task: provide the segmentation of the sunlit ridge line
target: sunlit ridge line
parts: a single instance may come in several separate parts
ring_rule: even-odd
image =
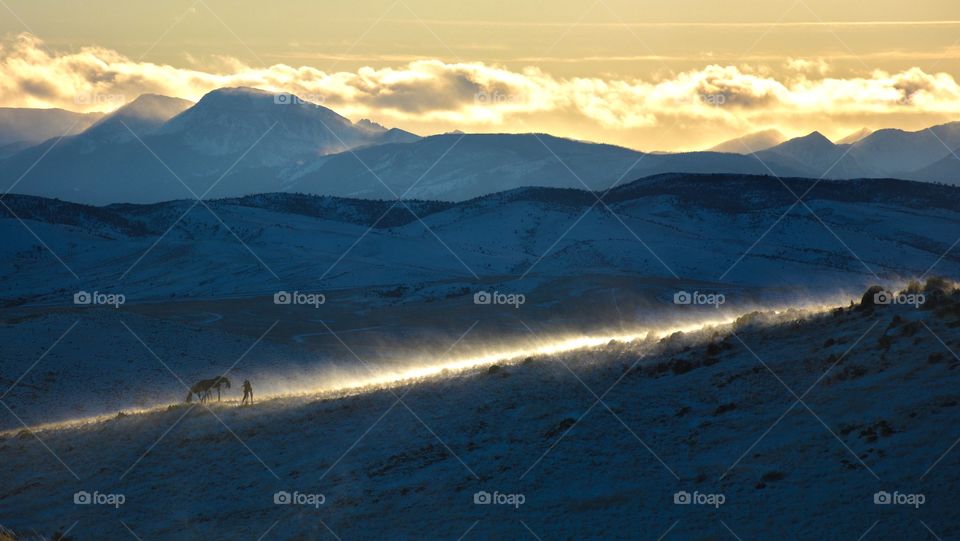
[[[584,349],[595,348],[613,342],[625,344],[640,340],[659,340],[677,333],[692,333],[733,324],[743,316],[753,313],[777,314],[788,310],[810,315],[836,308],[838,304],[803,304],[758,310],[747,310],[730,315],[662,328],[643,327],[633,332],[583,336],[555,340],[546,344],[522,348],[516,348],[488,354],[473,356],[442,363],[428,363],[418,366],[393,371],[384,366],[384,374],[356,379],[354,383],[332,387],[321,386],[294,392],[276,393],[264,395],[258,403],[288,399],[319,398],[323,397],[338,398],[407,385],[421,380],[439,377],[502,363],[506,364],[529,357],[556,355]],[[79,427],[115,419],[117,414],[99,415],[27,426],[28,431],[36,432]],[[169,403],[152,407],[121,409],[126,416],[140,416],[167,410],[172,406],[184,405]],[[7,436],[18,434],[24,428],[0,431],[0,435]],[[236,404],[235,399],[225,404]]]

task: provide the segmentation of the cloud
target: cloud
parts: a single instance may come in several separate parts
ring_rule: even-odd
[[[293,92],[308,100],[320,102],[354,119],[369,117],[398,126],[429,123],[446,129],[546,124],[588,125],[601,130],[632,130],[656,128],[676,123],[722,125],[735,129],[789,125],[806,117],[862,117],[866,115],[954,114],[960,111],[960,87],[951,75],[926,73],[918,67],[897,73],[878,71],[857,77],[828,77],[829,65],[822,60],[792,59],[779,71],[763,66],[713,65],[651,79],[597,78],[560,78],[534,67],[517,70],[483,63],[446,63],[439,60],[417,60],[390,67],[328,73],[314,68],[280,64],[256,69],[231,58],[218,58],[214,68],[201,68],[194,58],[188,68],[137,61],[110,49],[90,47],[69,51],[50,51],[45,43],[28,33],[0,40],[0,105],[18,107],[56,107],[87,111],[112,109],[144,93],[156,93],[196,100],[212,89],[228,86],[250,86],[278,92]]]
[[[790,70],[810,76],[825,76],[829,71],[829,65],[824,59],[814,59],[792,58],[788,59],[787,66]]]

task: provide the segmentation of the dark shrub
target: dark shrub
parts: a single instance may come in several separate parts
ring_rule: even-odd
[[[761,479],[762,482],[767,483],[776,481],[780,481],[786,477],[785,473],[778,471],[772,471],[764,474]]]
[[[683,359],[679,359],[671,363],[671,369],[673,373],[678,375],[687,373],[693,370],[694,366],[691,362]]]
[[[545,438],[550,439],[561,434],[566,433],[570,429],[577,423],[574,419],[567,417],[562,420],[554,427],[547,431],[544,435]]]
[[[876,306],[875,301],[875,296],[879,293],[886,291],[883,287],[878,285],[874,285],[867,289],[863,295],[860,302],[859,308],[863,310],[864,309],[868,309]]]
[[[923,288],[925,292],[929,293],[937,291],[941,292],[945,295],[949,295],[953,288],[951,283],[947,280],[941,277],[932,277],[928,278]]]
[[[737,406],[734,402],[729,404],[722,404],[716,408],[714,414],[717,415],[721,415],[730,411],[733,411],[737,409]]]

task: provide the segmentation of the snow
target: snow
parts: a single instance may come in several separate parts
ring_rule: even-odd
[[[66,529],[76,521],[75,538],[123,538],[125,525],[143,539],[225,538],[268,534],[273,539],[338,538],[458,538],[469,530],[477,538],[525,538],[531,530],[540,538],[632,539],[641,531],[676,539],[725,538],[727,527],[741,538],[858,538],[874,524],[877,538],[905,539],[924,531],[921,520],[944,540],[959,533],[953,497],[959,458],[948,453],[959,412],[954,380],[960,363],[939,340],[956,349],[956,310],[939,312],[903,307],[882,307],[873,311],[848,310],[801,316],[790,314],[672,339],[659,344],[617,344],[502,366],[497,372],[482,369],[345,396],[279,399],[240,409],[234,402],[189,410],[184,406],[77,427],[39,431],[39,439],[7,435],[0,443],[6,473],[1,522],[15,529]],[[879,490],[924,494],[926,503],[919,508],[874,505],[873,496]],[[121,507],[73,505],[73,494],[79,490],[126,496]],[[672,496],[680,491],[725,495],[721,507],[674,505]],[[273,504],[273,495],[279,490],[326,496],[321,507]],[[475,492],[524,495],[521,507],[473,504]],[[670,369],[681,358],[694,363],[689,372]],[[64,460],[78,480],[44,448],[44,444]],[[706,350],[708,343],[722,344],[717,354]]]
[[[593,275],[653,277],[763,287],[782,285],[811,289],[842,287],[864,288],[879,277],[895,281],[924,273],[936,263],[936,272],[956,276],[958,259],[949,253],[960,219],[955,188],[889,181],[854,185],[822,181],[805,205],[796,205],[786,188],[774,179],[761,177],[683,176],[655,178],[629,184],[610,194],[604,207],[588,192],[567,190],[523,191],[455,204],[410,203],[417,217],[399,205],[378,223],[393,203],[329,199],[313,208],[320,198],[281,195],[263,196],[258,204],[242,200],[214,201],[207,208],[184,201],[147,206],[71,207],[45,213],[30,200],[8,197],[6,201],[81,279],[74,279],[16,219],[0,220],[3,238],[0,290],[31,305],[70,304],[76,290],[119,290],[133,303],[183,298],[219,298],[273,294],[277,290],[321,289],[325,292],[437,284],[473,289],[491,281],[528,294],[554,280]],[[791,189],[803,193],[803,183]]]
[[[960,260],[951,251],[960,219],[956,188],[894,181],[839,182],[714,175],[667,175],[625,184],[599,202],[583,190],[522,189],[459,203],[408,202],[416,216],[390,203],[272,193],[193,206],[190,200],[97,208],[12,195],[3,199],[23,220],[1,217],[0,424],[0,523],[21,533],[66,531],[74,539],[220,539],[486,538],[595,539],[802,539],[915,538],[929,528],[945,540],[960,534],[952,490],[957,485],[958,457],[948,451],[957,439],[958,299],[943,307],[768,311],[769,307],[849,303],[875,282],[893,287],[925,272],[957,277]],[[184,385],[227,372],[234,385],[220,404],[183,406]],[[73,295],[80,291],[124,294],[128,302],[117,308],[73,305]],[[724,294],[721,307],[674,305],[679,290]],[[317,307],[274,304],[280,290],[326,295]],[[921,507],[874,505],[875,492],[924,495]],[[474,304],[478,291],[525,295],[519,307]],[[679,492],[724,496],[721,507],[675,505]],[[274,504],[277,491],[325,497],[319,507]],[[73,504],[79,491],[124,497],[120,507]],[[473,504],[480,490],[519,502],[519,506]],[[253,381],[257,405],[239,408],[240,381]],[[790,195],[811,190],[804,207]]]

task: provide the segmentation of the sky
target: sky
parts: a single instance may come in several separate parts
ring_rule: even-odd
[[[916,129],[960,118],[960,4],[954,0],[763,0],[674,0],[670,2],[627,0],[527,0],[467,2],[432,0],[369,0],[335,1],[170,0],[162,2],[99,0],[0,0],[0,107],[57,107],[80,111],[109,111],[145,92],[196,100],[215,87],[248,86],[297,94],[356,120],[365,118],[425,135],[458,129],[469,132],[540,132],[649,150],[695,150],[755,131],[775,128],[793,137],[817,130],[836,140],[863,127]]]

